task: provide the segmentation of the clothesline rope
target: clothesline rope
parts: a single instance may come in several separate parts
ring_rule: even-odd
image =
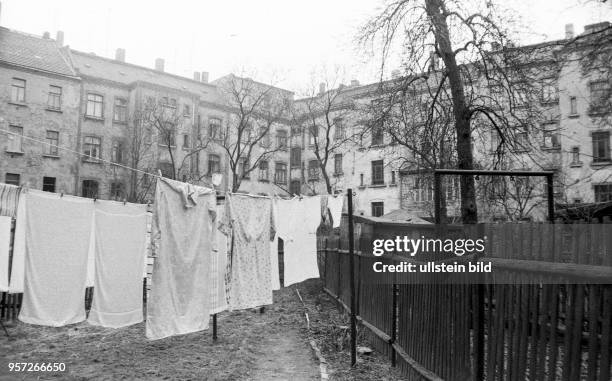
[[[111,165],[123,168],[129,170],[142,173],[151,176],[156,177],[163,177],[163,176],[127,166],[107,160],[76,151],[59,145],[52,144],[48,142],[38,139],[16,133],[9,130],[4,129],[0,128],[0,132],[3,132],[7,134],[12,135],[28,140],[39,143],[65,151],[84,157],[99,161],[104,162]]]

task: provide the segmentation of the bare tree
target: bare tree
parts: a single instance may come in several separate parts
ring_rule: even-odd
[[[426,95],[425,104],[432,121],[437,118],[433,115],[445,109],[453,111],[446,116],[453,128],[455,157],[457,169],[474,169],[476,164],[472,147],[474,130],[495,130],[500,135],[498,150],[501,155],[507,149],[516,150],[517,146],[522,146],[529,140],[521,139],[524,129],[537,128],[538,124],[529,109],[530,99],[539,93],[530,79],[540,78],[542,72],[550,69],[538,67],[535,71],[529,66],[541,51],[527,51],[515,48],[508,31],[509,21],[500,16],[491,2],[475,2],[466,3],[454,0],[397,0],[390,3],[362,29],[361,42],[381,51],[381,76],[387,62],[392,60],[399,47],[404,78],[393,82],[392,90],[401,94],[408,92],[415,87]],[[477,222],[476,188],[472,176],[461,177],[461,216],[465,223]],[[436,64],[441,57],[441,65]]]
[[[322,175],[327,194],[333,194],[333,185],[332,176],[336,172],[333,163],[336,154],[343,154],[355,144],[364,133],[367,128],[350,126],[352,120],[359,119],[360,111],[354,100],[344,94],[344,87],[340,85],[337,89],[335,80],[320,83],[331,90],[319,92],[314,88],[309,91],[307,97],[299,101],[294,110],[293,117],[293,126],[300,131],[305,132],[308,145],[313,153],[317,164],[316,170]],[[308,173],[308,177],[318,178],[318,174]],[[309,186],[316,194],[316,183]],[[309,167],[309,171],[314,169]]]
[[[256,82],[251,79],[231,75],[219,82],[219,90],[225,98],[230,117],[225,126],[221,126],[220,130],[212,133],[212,140],[223,149],[227,155],[232,178],[232,192],[238,191],[243,179],[248,178],[250,173],[259,168],[261,163],[273,157],[276,152],[287,150],[288,145],[287,134],[284,138],[277,134],[277,142],[272,142],[272,134],[276,127],[289,123],[288,115],[291,101],[273,86]]]

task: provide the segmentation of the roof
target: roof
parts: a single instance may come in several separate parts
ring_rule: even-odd
[[[76,76],[75,72],[71,66],[62,48],[53,40],[15,31],[0,26],[0,62],[4,62],[10,64],[46,72],[67,76]]]
[[[126,85],[132,84],[136,82],[144,82],[201,95],[215,92],[216,86],[208,83],[196,81],[192,79],[169,73],[159,71],[149,68],[108,58],[98,56],[94,54],[71,50],[71,55],[72,61],[79,74],[84,76],[103,79]]]
[[[423,219],[405,210],[401,209],[397,209],[390,212],[380,217],[381,219],[385,219],[393,221],[409,223],[416,224],[430,224],[430,222]]]

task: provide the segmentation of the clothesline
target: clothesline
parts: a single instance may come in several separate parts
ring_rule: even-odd
[[[83,153],[58,145],[52,144],[48,142],[38,139],[26,136],[7,130],[0,128],[0,132],[2,132],[22,138],[28,140],[39,143],[65,151],[84,157],[99,161],[104,162],[111,165],[123,168],[129,170],[142,173],[151,176],[158,178],[163,176],[127,166],[122,164],[116,163],[111,161],[96,157]]]

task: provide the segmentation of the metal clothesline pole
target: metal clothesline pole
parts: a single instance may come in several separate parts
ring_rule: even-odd
[[[355,266],[354,261],[354,243],[353,210],[353,192],[351,188],[347,189],[348,197],[348,224],[349,256],[350,278],[350,290],[351,320],[350,324],[351,344],[351,366],[355,366],[356,362],[356,308],[355,285],[355,275],[354,270]]]

